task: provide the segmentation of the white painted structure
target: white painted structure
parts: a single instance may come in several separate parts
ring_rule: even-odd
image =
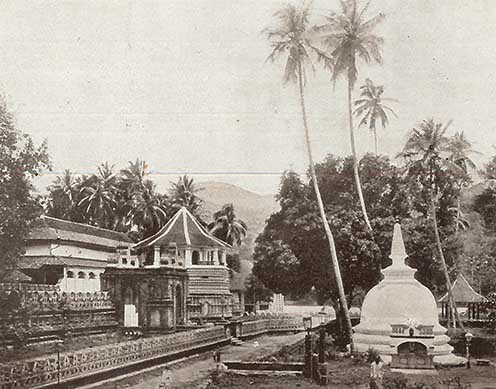
[[[414,278],[415,270],[405,264],[406,255],[400,224],[395,224],[394,229],[391,253],[392,265],[382,271],[384,277],[382,281],[368,292],[363,302],[359,324],[354,327],[354,344],[358,352],[366,352],[370,348],[377,350],[386,363],[390,363],[394,354],[398,355],[398,347],[412,341],[425,346],[428,355],[433,356],[434,363],[445,364],[458,364],[464,362],[464,358],[458,357],[452,354],[453,347],[448,344],[449,338],[446,334],[447,330],[439,324],[438,311],[436,301],[431,291]]]
[[[137,267],[138,263],[137,257],[131,254],[131,248],[133,243],[125,234],[92,226],[54,218],[43,215],[34,225],[29,234],[26,241],[25,253],[19,264],[20,270],[32,277],[34,281],[40,283],[57,284],[62,292],[90,292],[101,291],[100,278],[106,266]]]

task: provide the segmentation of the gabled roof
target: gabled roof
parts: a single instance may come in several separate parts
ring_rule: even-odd
[[[128,246],[133,242],[126,234],[119,232],[105,229],[88,225],[55,218],[43,215],[39,219],[35,221],[27,237],[26,241],[41,240],[46,240],[51,241],[58,240],[97,245],[107,247],[114,248],[122,246]]]
[[[231,246],[210,234],[185,207],[182,207],[157,233],[146,239],[136,244],[133,248],[138,249],[156,245],[168,245],[171,243],[180,246],[213,247],[230,248]]]
[[[482,302],[486,300],[483,296],[476,292],[461,273],[459,273],[456,279],[451,288],[453,296],[455,303],[475,303]],[[448,292],[444,296],[439,299],[439,303],[448,302]]]

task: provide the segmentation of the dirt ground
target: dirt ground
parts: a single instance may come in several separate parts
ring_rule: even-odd
[[[252,360],[257,357],[274,353],[286,345],[292,344],[304,338],[304,333],[274,336],[264,336],[251,340],[246,341],[242,346],[226,346],[220,349],[223,360]],[[182,362],[176,364],[172,364],[170,368],[173,382],[173,386],[168,386],[168,388],[194,389],[205,388],[211,371],[215,368],[215,363],[213,362],[212,353],[205,353],[193,358],[187,359]],[[104,383],[98,386],[92,386],[92,388],[105,389],[131,388],[134,389],[158,389],[161,379],[163,368],[159,368],[134,376],[123,378],[117,381]]]

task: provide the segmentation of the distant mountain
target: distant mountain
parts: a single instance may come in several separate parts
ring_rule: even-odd
[[[261,195],[244,189],[234,185],[220,182],[200,182],[196,185],[202,189],[198,192],[198,196],[204,201],[204,212],[205,220],[210,220],[214,212],[220,210],[224,204],[233,203],[236,215],[246,223],[248,228],[247,238],[240,249],[240,257],[243,259],[250,259],[253,252],[255,239],[264,227],[266,218],[272,213],[276,211],[279,207],[273,195]]]

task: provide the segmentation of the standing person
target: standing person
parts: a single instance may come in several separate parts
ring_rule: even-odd
[[[383,378],[383,363],[379,355],[378,354],[376,358],[375,359],[371,364],[370,373],[370,389],[381,389],[383,388],[382,384]]]

